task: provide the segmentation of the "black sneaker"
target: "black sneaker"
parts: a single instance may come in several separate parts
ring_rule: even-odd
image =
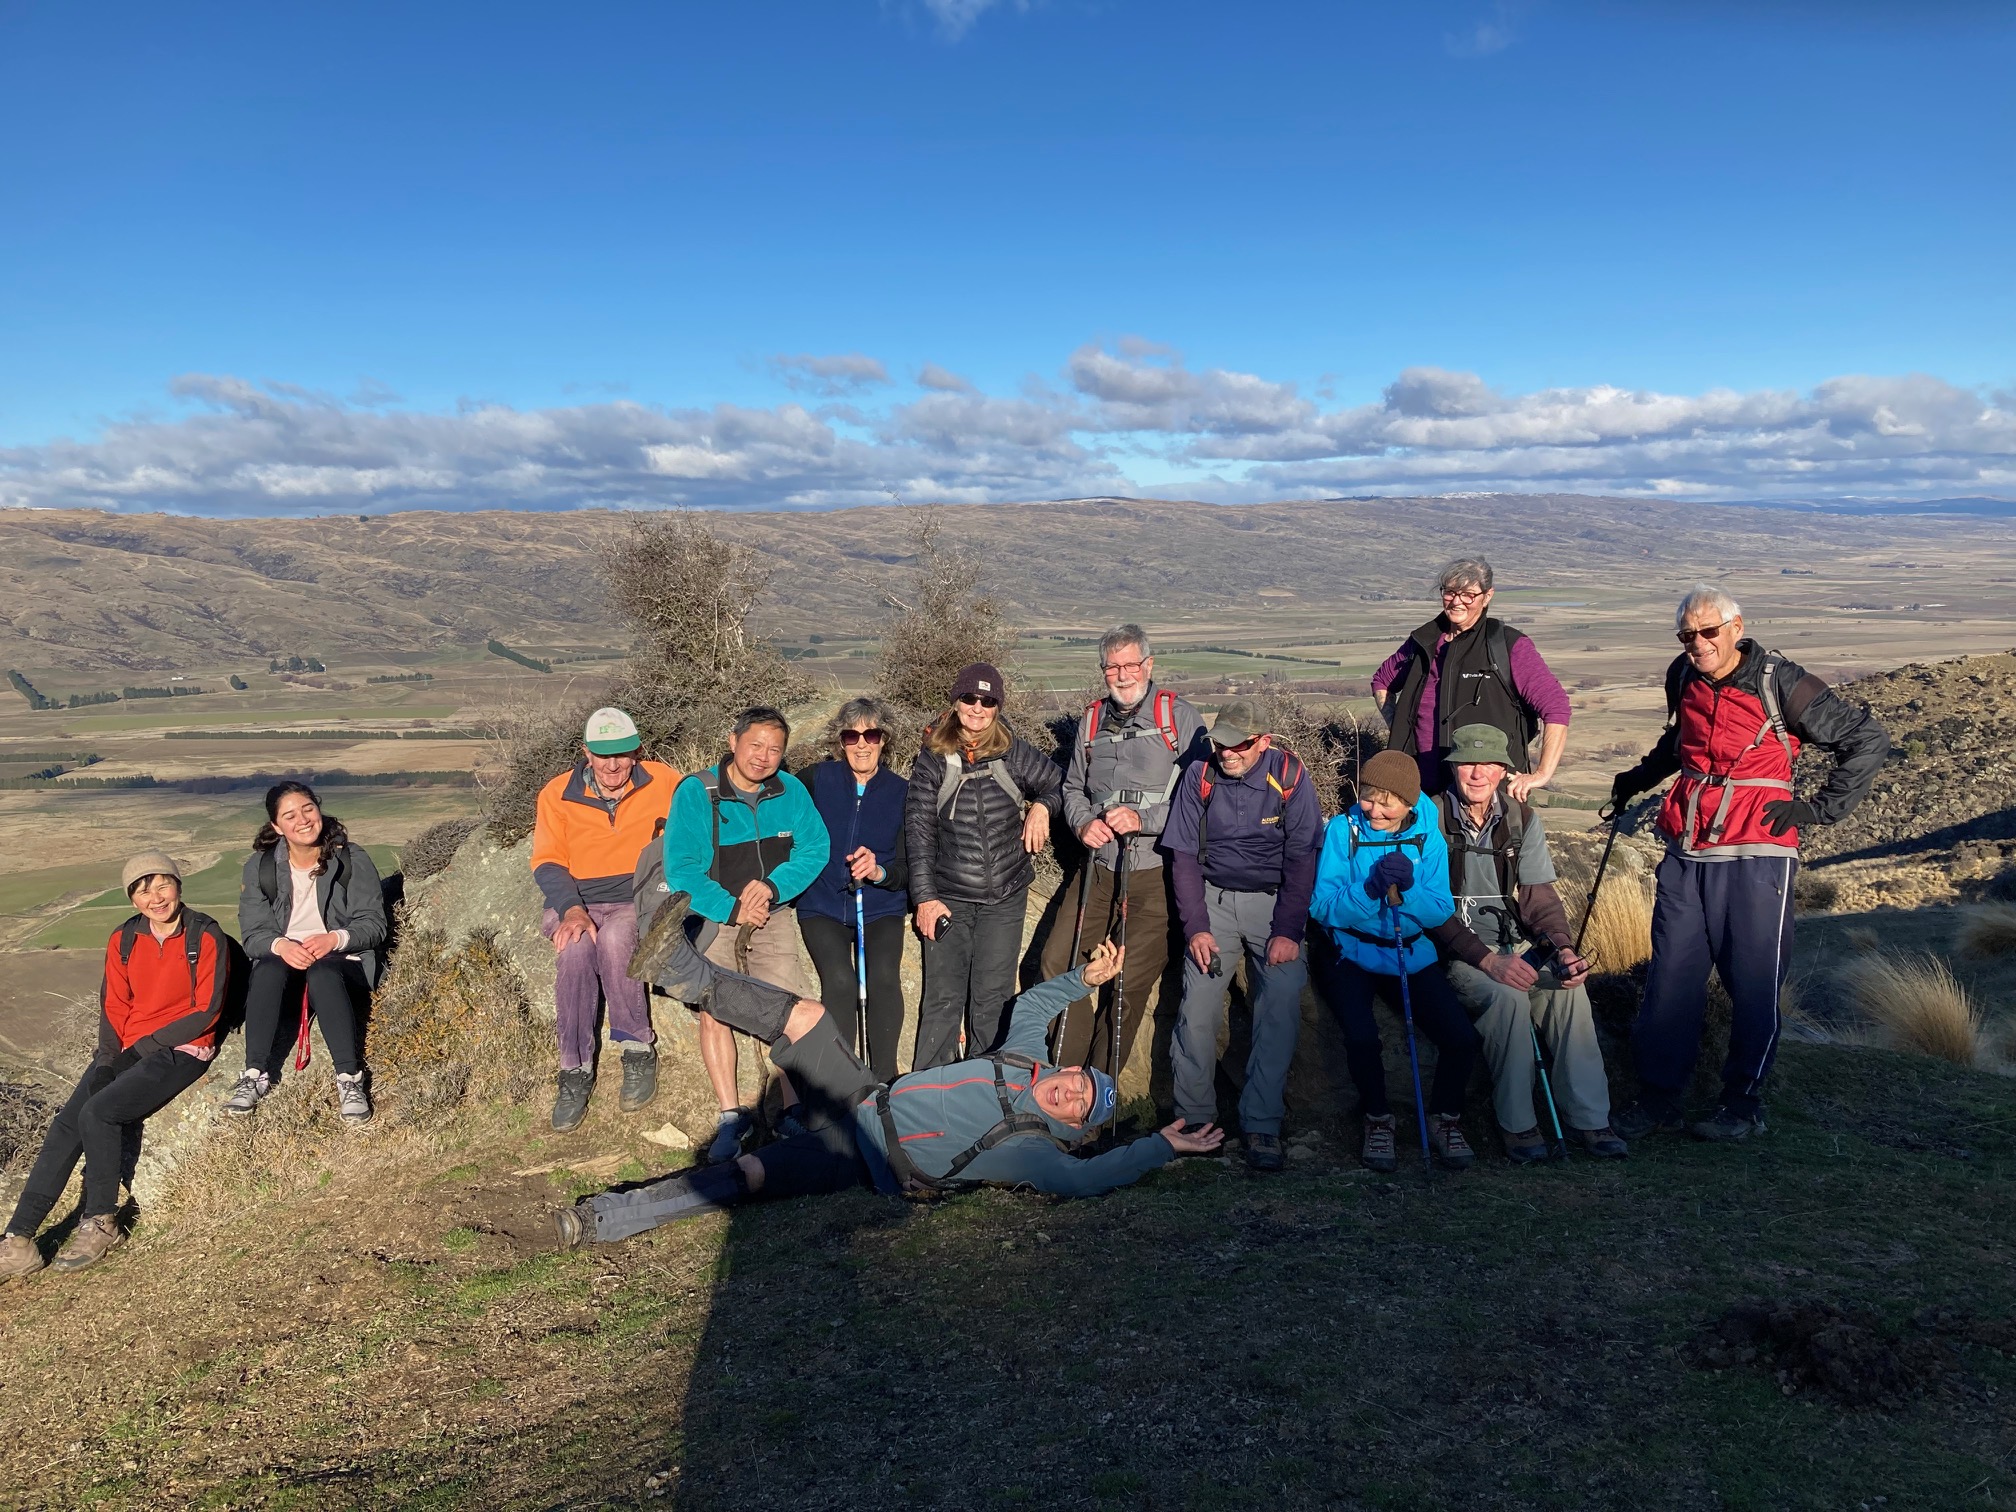
[[[683,936],[685,919],[690,910],[690,895],[682,891],[673,891],[659,904],[648,929],[638,943],[626,967],[626,974],[630,979],[647,983],[655,982],[666,966]]]
[[[1285,1158],[1278,1135],[1263,1133],[1246,1133],[1244,1137],[1245,1157],[1249,1168],[1259,1172],[1278,1172],[1285,1168]]]
[[[572,1132],[584,1121],[596,1075],[592,1068],[563,1068],[558,1074],[558,1090],[551,1117],[551,1128],[558,1133]]]
[[[625,1113],[638,1111],[654,1100],[657,1089],[657,1058],[655,1046],[642,1046],[622,1051],[622,1077],[618,1107]]]
[[[1669,1105],[1650,1104],[1641,1098],[1613,1117],[1611,1127],[1616,1134],[1627,1141],[1635,1142],[1653,1134],[1679,1134],[1686,1128],[1684,1117],[1678,1109]]]
[[[1767,1131],[1761,1107],[1751,1114],[1739,1114],[1724,1106],[1718,1108],[1711,1118],[1696,1122],[1689,1126],[1689,1131],[1695,1139],[1708,1142],[1736,1142]]]

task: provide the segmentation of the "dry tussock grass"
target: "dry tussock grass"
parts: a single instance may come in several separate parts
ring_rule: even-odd
[[[178,1226],[199,1228],[228,1221],[252,1194],[283,1194],[319,1184],[330,1170],[391,1170],[437,1152],[465,1108],[525,1102],[551,1058],[550,1034],[533,1020],[526,985],[493,935],[478,931],[453,948],[439,930],[407,931],[376,996],[366,1045],[377,1117],[362,1131],[343,1127],[325,1061],[287,1076],[250,1119],[219,1118],[214,1131],[175,1168],[165,1206]]]
[[[1843,974],[1852,1000],[1866,1017],[1883,1029],[1897,1048],[1940,1058],[1961,1065],[1973,1065],[1980,1049],[1982,1012],[1944,963],[1928,956],[1873,955],[1854,964]]]
[[[1582,952],[1597,973],[1623,975],[1651,958],[1652,905],[1635,881],[1613,875],[1597,893],[1594,911],[1589,917]],[[1578,921],[1586,904],[1586,891],[1565,884],[1560,889],[1571,920]]]
[[[1990,958],[2016,954],[2016,906],[1996,902],[1966,910],[1956,943],[1962,953],[1979,958]]]

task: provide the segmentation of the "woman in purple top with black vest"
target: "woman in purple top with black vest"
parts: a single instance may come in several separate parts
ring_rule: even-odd
[[[1370,688],[1390,726],[1389,748],[1416,756],[1424,792],[1440,791],[1453,730],[1461,725],[1487,724],[1506,733],[1516,767],[1508,781],[1514,799],[1524,803],[1533,790],[1550,784],[1565,748],[1570,712],[1569,698],[1527,635],[1487,615],[1493,595],[1493,571],[1482,557],[1449,562],[1437,579],[1443,612],[1416,630],[1375,672]],[[1528,749],[1536,736],[1541,740],[1537,762]]]

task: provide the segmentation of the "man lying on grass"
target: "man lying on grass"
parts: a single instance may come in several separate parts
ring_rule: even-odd
[[[1217,1150],[1224,1134],[1210,1125],[1186,1133],[1181,1119],[1157,1132],[1092,1157],[1074,1154],[1112,1113],[1117,1095],[1113,1080],[1095,1069],[1054,1067],[1042,1059],[1047,1026],[1068,1004],[1115,977],[1124,951],[1105,941],[1081,968],[1044,982],[1015,999],[1004,1044],[994,1054],[914,1073],[881,1085],[848,1048],[820,1002],[711,965],[694,952],[682,926],[688,898],[675,892],[662,905],[630,968],[688,1003],[702,1004],[719,1021],[771,1044],[771,1059],[798,1089],[807,1132],[735,1158],[628,1190],[601,1193],[555,1215],[562,1247],[621,1240],[668,1222],[755,1200],[828,1193],[865,1185],[887,1194],[929,1194],[982,1184],[1027,1188],[1063,1196],[1091,1196],[1132,1182],[1180,1154],[1205,1154]]]

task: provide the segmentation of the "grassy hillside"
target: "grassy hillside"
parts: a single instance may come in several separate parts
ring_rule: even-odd
[[[2005,1080],[1874,1050],[1788,1045],[1768,1138],[1734,1149],[1650,1142],[1626,1165],[1515,1170],[1492,1158],[1467,1176],[1375,1178],[1348,1161],[1340,1129],[1323,1127],[1280,1179],[1193,1160],[1105,1200],[1068,1204],[988,1192],[920,1208],[862,1194],[746,1211],[575,1254],[544,1253],[543,1204],[673,1162],[604,1110],[566,1142],[543,1136],[533,1107],[476,1114],[423,1166],[405,1144],[336,1139],[324,1183],[165,1213],[96,1273],[0,1292],[0,1342],[17,1368],[0,1400],[0,1485],[10,1506],[852,1508],[857,1507],[1755,1509],[2016,1507],[2016,1324],[2011,1324],[2016,1122]]]

